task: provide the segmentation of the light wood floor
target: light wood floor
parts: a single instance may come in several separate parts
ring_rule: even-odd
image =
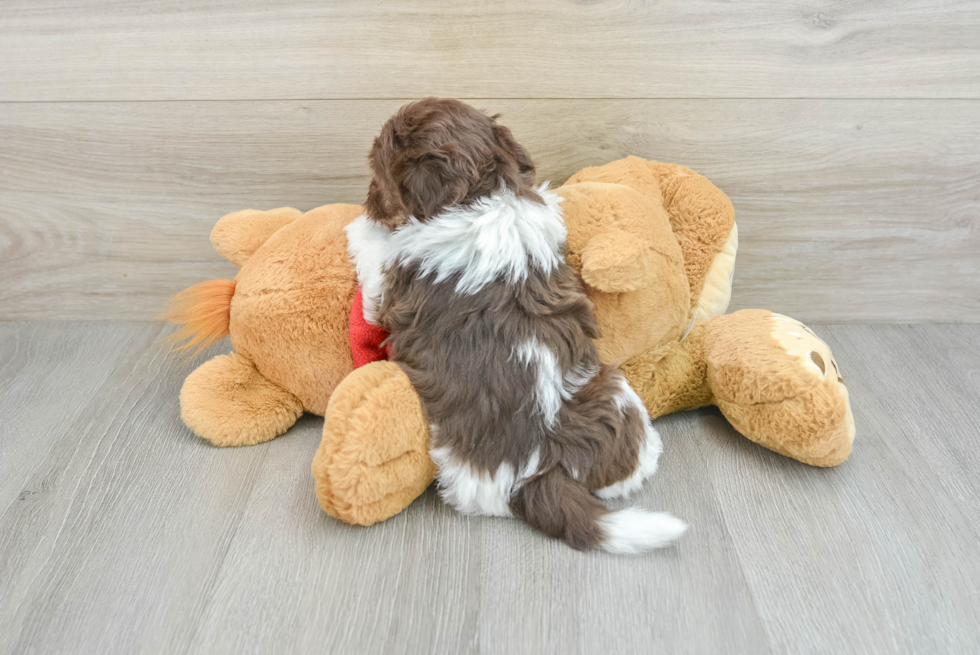
[[[666,446],[660,472],[637,498],[641,505],[674,512],[693,526],[677,547],[638,557],[575,552],[511,520],[462,517],[441,504],[431,489],[402,515],[368,530],[338,523],[318,510],[308,466],[320,438],[321,418],[305,417],[288,435],[262,446],[228,450],[210,448],[187,431],[178,418],[177,391],[189,370],[163,355],[157,343],[164,329],[150,323],[0,323],[0,653],[644,653],[980,653],[980,422],[980,326],[816,326],[834,350],[851,391],[859,438],[850,461],[833,470],[814,469],[773,454],[738,436],[715,409],[682,414],[657,421]]]

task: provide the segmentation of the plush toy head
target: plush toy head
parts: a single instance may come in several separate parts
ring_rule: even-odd
[[[850,454],[855,435],[855,427],[846,386],[829,347],[806,326],[797,320],[764,310],[744,310],[712,320],[707,327],[704,344],[708,385],[712,391],[713,401],[737,430],[757,442],[781,454],[818,466],[834,466],[845,460]]]

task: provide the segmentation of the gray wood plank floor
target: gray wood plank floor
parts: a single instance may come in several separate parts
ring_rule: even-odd
[[[338,523],[318,510],[308,467],[320,437],[321,419],[306,416],[287,436],[254,448],[215,450],[193,437],[178,420],[177,392],[190,368],[165,356],[158,345],[165,328],[149,323],[0,323],[0,653],[306,653],[618,653],[622,652],[761,653],[980,652],[980,457],[975,446],[980,434],[980,326],[817,326],[837,356],[851,392],[859,438],[850,461],[834,470],[814,469],[775,455],[738,436],[715,409],[681,414],[657,421],[666,446],[660,472],[636,499],[644,506],[671,511],[693,527],[677,547],[636,558],[575,552],[511,520],[462,517],[442,505],[431,490],[400,516],[368,530]]]

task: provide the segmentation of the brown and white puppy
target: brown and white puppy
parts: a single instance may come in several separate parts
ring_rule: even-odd
[[[609,511],[598,499],[626,496],[655,472],[662,445],[643,405],[616,367],[602,366],[592,340],[599,336],[593,309],[577,273],[564,262],[565,229],[558,197],[534,185],[535,165],[507,128],[461,101],[430,98],[404,106],[384,126],[369,156],[374,175],[363,215],[347,228],[350,251],[362,288],[366,320],[389,329],[390,358],[402,367],[420,395],[431,426],[431,455],[437,466],[442,497],[463,513],[516,517],[580,550],[596,546],[615,553],[632,553],[669,544],[687,528],[673,516],[632,509]]]

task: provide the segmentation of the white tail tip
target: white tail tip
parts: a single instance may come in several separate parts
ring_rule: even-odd
[[[669,514],[663,513],[653,513],[637,508],[630,508],[609,513],[600,518],[598,522],[605,536],[599,547],[611,553],[624,554],[633,554],[668,545],[682,535],[688,528],[686,523]]]

